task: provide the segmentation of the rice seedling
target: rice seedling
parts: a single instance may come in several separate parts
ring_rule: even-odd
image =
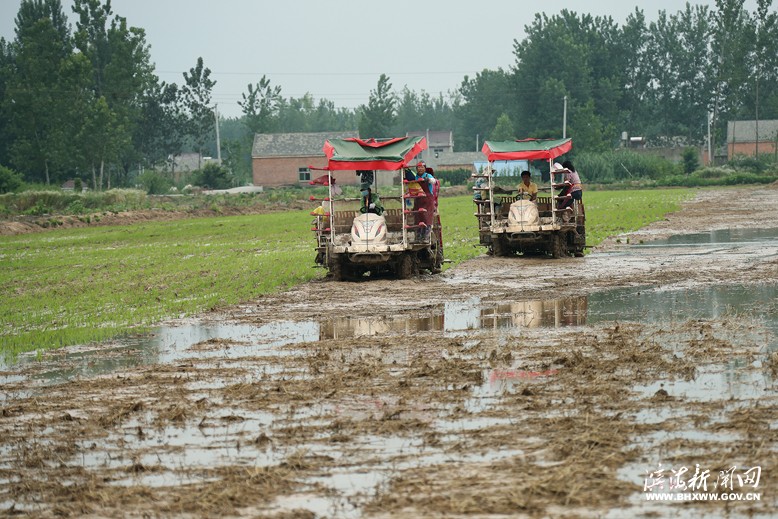
[[[308,209],[257,215],[196,218],[168,221],[149,221],[134,225],[57,230],[50,232],[0,237],[0,351],[7,355],[103,340],[132,332],[141,332],[162,320],[183,317],[243,302],[325,275],[325,270],[314,268],[314,245]],[[585,193],[588,245],[596,245],[608,236],[640,228],[678,208],[681,201],[694,195],[691,189],[656,191],[595,191]],[[471,197],[440,198],[446,269],[485,252],[480,247]]]

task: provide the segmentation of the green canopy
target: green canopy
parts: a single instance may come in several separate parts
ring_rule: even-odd
[[[407,166],[411,160],[428,147],[425,137],[416,137],[402,137],[390,139],[331,139],[326,141],[323,147],[323,151],[328,159],[327,169],[331,171],[340,170],[398,170]]]
[[[572,138],[564,139],[530,139],[511,141],[485,141],[481,151],[487,156],[487,160],[491,161],[500,160],[537,160],[544,159],[549,160],[554,159],[566,153],[572,149]]]

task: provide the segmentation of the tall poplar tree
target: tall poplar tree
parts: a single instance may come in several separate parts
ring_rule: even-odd
[[[143,117],[144,98],[154,89],[157,80],[154,76],[144,30],[127,26],[126,20],[112,12],[110,0],[102,4],[100,0],[74,0],[73,12],[78,15],[74,38],[76,46],[92,65],[93,83],[93,96],[89,107],[85,112],[86,116],[97,118],[85,122],[81,135],[86,167],[99,171],[99,175],[93,175],[94,189],[100,189],[111,184],[110,178],[105,181],[106,164],[116,164],[118,171],[126,172],[129,162],[140,160],[132,145]],[[100,133],[88,136],[89,130]],[[110,125],[105,125],[106,121],[111,121]],[[103,143],[95,147],[96,142]]]
[[[379,78],[375,89],[371,90],[367,106],[363,105],[360,107],[361,117],[359,124],[359,133],[362,138],[379,138],[394,137],[390,134],[393,127],[396,116],[396,97],[392,90],[392,85],[388,76],[382,73]]]
[[[13,142],[9,147],[12,164],[30,180],[49,184],[66,169],[76,152],[72,148],[70,137],[77,125],[79,114],[74,108],[83,88],[83,60],[72,52],[72,42],[60,0],[23,0],[15,20],[16,39],[11,47],[12,71],[8,79],[3,111],[8,115],[8,130],[13,136]]]
[[[190,69],[188,73],[184,72],[184,83],[182,87],[182,93],[183,105],[186,111],[188,132],[200,157],[198,164],[201,168],[201,160],[207,145],[212,139],[215,132],[215,118],[211,101],[212,91],[216,81],[210,79],[211,70],[204,66],[203,57],[198,57],[196,66]]]

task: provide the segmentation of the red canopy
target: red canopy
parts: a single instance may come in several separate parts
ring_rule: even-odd
[[[386,170],[393,171],[403,169],[422,151],[428,147],[425,137],[403,137],[388,139],[363,139],[355,138],[326,140],[323,150],[328,160],[327,169],[332,171],[339,170]]]
[[[491,161],[500,160],[527,160],[554,159],[568,152],[572,149],[572,138],[564,139],[529,139],[510,141],[485,141],[481,151],[487,156],[487,160]]]

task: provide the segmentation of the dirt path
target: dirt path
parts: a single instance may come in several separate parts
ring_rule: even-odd
[[[778,188],[703,191],[681,211],[637,233],[610,240],[584,258],[544,259],[478,257],[440,275],[405,281],[314,282],[199,320],[173,323],[156,337],[102,345],[95,351],[56,352],[0,373],[4,391],[0,406],[0,515],[36,516],[327,517],[551,517],[630,517],[685,516],[770,517],[778,507],[778,451],[775,429],[778,422],[777,339],[765,316],[778,315],[774,296],[778,282],[778,246],[757,241],[729,245],[715,239],[697,246],[640,246],[666,236],[727,229],[756,230],[778,213]],[[721,309],[714,317],[686,314],[678,301],[729,288],[767,295],[753,306]],[[664,502],[647,500],[646,494],[669,492],[671,482],[689,494],[760,494],[761,500]],[[652,301],[635,319],[627,308],[642,292]],[[55,381],[69,370],[88,374]],[[616,318],[597,313],[614,305]]]

